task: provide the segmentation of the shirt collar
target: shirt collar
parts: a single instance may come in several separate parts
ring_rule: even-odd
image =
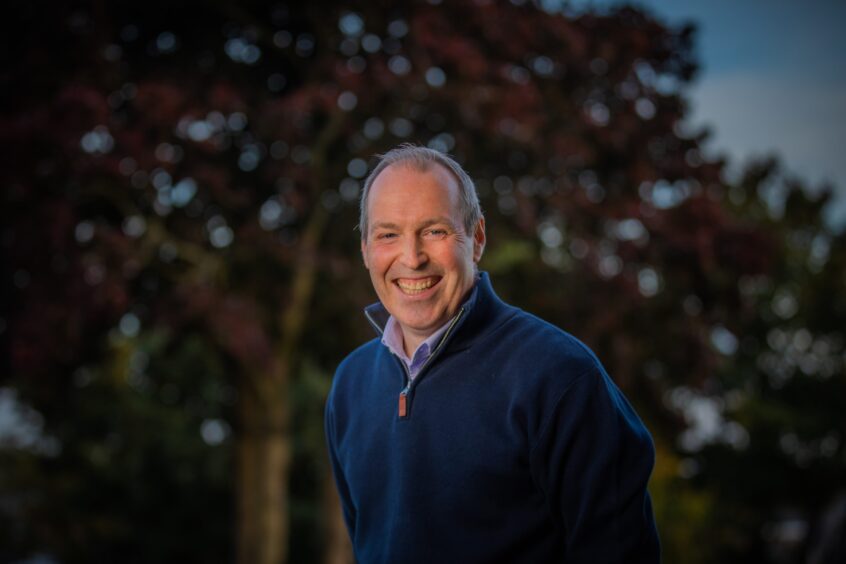
[[[385,326],[381,341],[388,349],[402,360],[408,368],[411,378],[414,378],[434,350],[448,328],[454,318],[450,319],[422,342],[414,352],[410,358],[406,355],[403,343],[403,336],[401,327],[394,317],[390,316]]]
[[[378,301],[366,307],[363,311],[366,318],[381,338],[387,328],[387,323],[391,316],[382,303]],[[472,309],[477,299],[481,287],[484,293],[493,294],[490,284],[487,272],[481,271],[477,273],[474,286],[469,295],[464,302],[462,306],[463,309]]]
[[[455,350],[461,350],[469,346],[477,333],[472,332],[462,337],[460,328],[468,323],[468,318],[473,318],[473,325],[484,325],[492,321],[494,316],[505,313],[505,305],[494,293],[487,273],[481,270],[477,275],[475,285],[456,316],[464,312],[462,319],[455,326],[455,330],[450,332],[448,338],[445,334],[455,319],[454,317],[442,327],[431,336],[426,357],[417,369],[421,368],[430,355],[439,348],[440,343],[439,339],[450,338],[450,347],[459,347]],[[407,358],[404,352],[401,339],[393,341],[394,347],[388,345],[385,337],[388,321],[392,317],[380,301],[365,307],[364,312],[366,318],[379,335],[382,343],[392,352],[396,351],[398,358]],[[407,361],[403,360],[407,367]]]

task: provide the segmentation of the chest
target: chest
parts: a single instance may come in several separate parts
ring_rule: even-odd
[[[492,515],[503,508],[514,507],[514,500],[534,496],[535,490],[528,467],[529,447],[525,426],[526,415],[519,399],[511,391],[508,379],[519,375],[503,373],[483,362],[470,371],[463,363],[447,361],[423,374],[407,393],[404,418],[400,416],[400,404],[405,378],[401,366],[396,362],[380,366],[366,408],[352,409],[339,451],[354,503],[361,508],[416,507],[422,509],[432,506],[450,507],[453,515]]]

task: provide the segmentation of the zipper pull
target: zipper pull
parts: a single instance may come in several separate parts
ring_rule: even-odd
[[[409,390],[405,389],[400,392],[399,399],[398,410],[398,414],[401,419],[407,417],[408,411],[408,391]]]

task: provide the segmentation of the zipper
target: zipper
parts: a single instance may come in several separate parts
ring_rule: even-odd
[[[420,376],[433,360],[444,345],[451,332],[462,316],[463,316],[465,309],[462,307],[453,319],[437,345],[421,368],[416,379],[415,380],[419,379]]]
[[[398,360],[405,370],[406,376],[406,385],[399,395],[398,408],[398,415],[400,419],[404,419],[408,417],[410,409],[412,387],[418,382],[426,369],[431,363],[444,345],[452,331],[465,312],[463,306],[453,319],[436,347],[429,356],[418,372],[416,377],[412,380],[405,364],[400,358]]]
[[[409,402],[408,394],[410,390],[411,384],[411,380],[409,379],[406,385],[399,395],[398,408],[398,415],[400,419],[405,419],[408,415],[408,400]]]
[[[447,339],[456,325],[463,315],[466,309],[463,306],[456,315],[441,338],[437,346],[432,352],[429,357],[419,370],[416,378],[412,380],[408,368],[403,360],[396,355],[392,353],[402,368],[405,375],[405,385],[399,394],[398,403],[398,417],[405,420],[409,414],[412,389],[414,382],[418,381],[425,370],[431,363],[443,347]],[[380,335],[384,333],[382,329],[371,316],[369,312],[365,310],[365,315],[373,327],[377,330]]]

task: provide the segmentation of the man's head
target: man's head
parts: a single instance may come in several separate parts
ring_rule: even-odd
[[[408,144],[402,144],[381,156],[379,163],[370,173],[366,179],[360,201],[360,215],[359,228],[361,232],[362,239],[366,239],[369,216],[367,206],[372,185],[381,172],[390,166],[396,164],[403,164],[424,171],[428,170],[434,165],[438,164],[447,169],[454,177],[458,184],[460,195],[460,210],[463,220],[463,226],[468,233],[472,233],[479,221],[483,216],[473,181],[460,165],[448,155],[432,149]]]
[[[454,315],[474,283],[477,265],[485,246],[484,222],[472,181],[455,161],[443,154],[429,149],[405,145],[387,153],[368,178],[362,195],[361,224],[362,237],[361,248],[364,260],[379,299],[400,324],[406,344],[413,348]]]

